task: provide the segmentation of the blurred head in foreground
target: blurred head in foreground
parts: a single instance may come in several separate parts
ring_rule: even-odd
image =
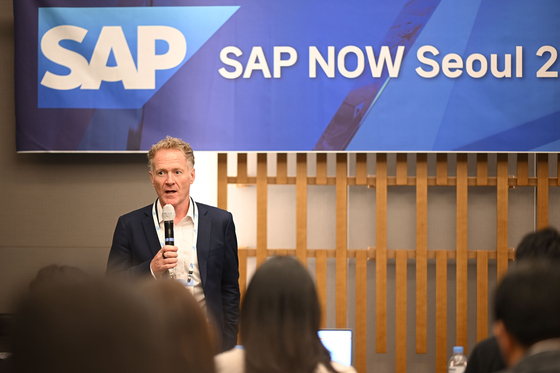
[[[211,337],[215,334],[210,332],[210,327],[202,310],[188,289],[176,281],[169,279],[164,279],[157,281],[150,279],[140,284],[140,292],[154,303],[159,320],[162,325],[169,347],[177,361],[174,365],[180,366],[182,372],[205,373],[214,373],[214,360],[215,344]]]
[[[544,229],[525,235],[516,250],[516,261],[535,260],[545,260],[560,261],[560,234],[556,229],[549,227]]]
[[[502,354],[507,365],[512,366],[519,362],[531,348],[538,343],[560,337],[560,269],[555,265],[541,261],[525,261],[513,267],[501,281],[495,293],[494,308],[494,315],[495,319],[494,330]]]
[[[314,283],[306,269],[296,259],[289,257],[275,257],[264,263],[256,272],[249,285],[241,306],[240,335],[245,351],[247,373],[261,373],[287,372],[294,373],[314,371],[318,364],[322,364],[330,371],[334,371],[330,362],[330,354],[320,341],[318,334],[320,323],[320,308]]]
[[[40,269],[34,279],[29,283],[29,289],[33,292],[44,287],[48,287],[58,283],[80,283],[85,282],[91,279],[89,275],[78,267],[63,265],[51,264]]]
[[[114,284],[110,285],[100,280],[91,279],[82,281],[52,281],[35,288],[30,294],[21,301],[16,313],[12,346],[15,371],[23,373],[72,373],[76,372],[89,373],[119,373],[128,372],[141,373],[166,372],[174,369],[168,363],[164,336],[151,304],[134,292]]]

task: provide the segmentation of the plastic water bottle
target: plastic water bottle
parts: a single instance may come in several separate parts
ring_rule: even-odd
[[[467,360],[464,354],[463,355],[464,350],[462,346],[454,346],[453,349],[453,355],[448,363],[448,373],[464,373],[466,369],[467,364]]]

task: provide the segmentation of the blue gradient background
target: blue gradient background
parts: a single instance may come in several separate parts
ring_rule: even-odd
[[[337,70],[335,78],[327,78],[319,67],[317,79],[309,78],[308,48],[315,45],[325,57],[329,46],[335,46],[336,52],[348,45],[358,46],[365,53],[365,46],[372,46],[377,56],[384,37],[403,8],[410,0],[335,1],[331,0],[211,1],[83,1],[83,6],[239,6],[238,10],[138,109],[39,109],[37,105],[38,46],[37,11],[38,6],[64,7],[77,5],[75,0],[18,0],[13,2],[16,21],[16,110],[18,151],[88,150],[109,151],[145,150],[167,135],[182,137],[197,150],[236,151],[311,151],[356,81],[342,77]],[[560,49],[560,2],[556,0],[442,0],[405,58],[398,78],[392,78],[348,146],[348,151],[560,151],[560,78],[536,79],[536,72],[550,56],[536,57],[537,50],[545,44]],[[465,60],[471,53],[482,53],[490,63],[490,54],[498,54],[499,66],[502,70],[504,53],[512,54],[512,68],[515,75],[515,47],[520,44],[524,49],[524,77],[497,79],[489,71],[483,79],[473,79],[464,72],[461,77],[452,80],[441,73],[433,79],[422,78],[414,70],[421,65],[416,56],[417,48],[433,44],[441,53],[432,58],[440,63],[447,53],[457,53]],[[224,66],[219,57],[220,51],[226,46],[236,46],[244,52],[238,60],[245,66],[253,46],[262,46],[272,73],[273,46],[292,46],[298,53],[298,61],[294,66],[283,69],[281,79],[265,79],[260,71],[255,71],[250,79],[225,80],[217,71]],[[347,69],[352,70],[356,62],[350,55],[347,59]],[[560,64],[557,60],[549,70],[560,71]],[[369,74],[367,59],[364,74]]]

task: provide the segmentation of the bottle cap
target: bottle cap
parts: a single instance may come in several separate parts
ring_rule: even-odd
[[[464,350],[463,346],[457,346],[453,347],[453,354],[463,354]]]

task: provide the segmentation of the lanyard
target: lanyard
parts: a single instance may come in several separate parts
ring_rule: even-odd
[[[194,260],[197,254],[196,249],[198,230],[198,211],[197,206],[193,199],[190,198],[193,208],[193,231],[191,253],[190,261],[188,269],[188,276],[186,280],[182,279],[178,279],[184,285],[191,288],[194,284],[193,278],[194,266]],[[152,212],[154,223],[161,247],[165,246],[165,240],[164,233],[160,226],[158,219],[158,213],[157,204],[159,200],[158,198],[154,203],[152,208]]]

